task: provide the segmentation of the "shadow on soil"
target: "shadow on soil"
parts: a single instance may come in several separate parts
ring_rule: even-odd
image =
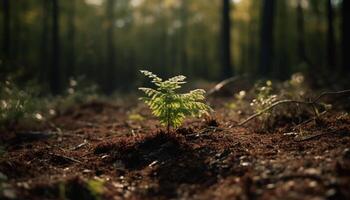
[[[205,155],[201,155],[199,151],[194,151],[186,142],[185,138],[181,135],[158,133],[135,142],[131,144],[124,141],[114,145],[103,145],[99,146],[95,149],[95,153],[106,153],[111,150],[114,152],[112,162],[118,161],[124,163],[126,170],[132,171],[137,170],[142,170],[146,168],[150,168],[150,175],[155,182],[158,182],[158,187],[151,190],[149,195],[154,196],[176,197],[179,186],[183,184],[187,184],[199,186],[205,186],[210,185],[216,182],[216,175],[212,173],[205,159]]]

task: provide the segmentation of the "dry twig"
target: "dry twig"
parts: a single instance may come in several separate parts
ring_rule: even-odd
[[[248,76],[246,75],[242,75],[240,76],[236,76],[228,78],[222,81],[217,84],[211,89],[206,93],[206,95],[207,97],[219,91],[227,85],[231,83],[235,82],[241,79],[241,78],[245,78]]]
[[[252,115],[245,120],[239,123],[238,126],[241,126],[245,124],[255,118],[263,114],[277,106],[283,104],[291,104],[289,103],[310,105],[314,107],[316,107],[315,106],[319,100],[325,96],[329,95],[346,94],[350,94],[350,88],[349,90],[345,90],[332,92],[325,92],[319,95],[318,97],[311,101],[306,101],[288,100],[281,100],[274,103],[268,107],[259,112]]]
[[[62,155],[51,153],[50,154],[51,156],[64,160],[72,162],[81,163],[82,163],[82,162],[74,158],[69,157]]]

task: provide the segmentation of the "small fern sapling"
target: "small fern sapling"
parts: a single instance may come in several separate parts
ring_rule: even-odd
[[[161,124],[167,126],[167,132],[170,133],[170,127],[176,128],[179,127],[187,116],[199,117],[204,114],[208,114],[212,110],[209,106],[202,102],[206,98],[204,97],[205,91],[202,89],[197,89],[193,90],[188,93],[177,93],[176,90],[180,88],[185,82],[186,77],[181,75],[170,78],[164,81],[156,75],[149,71],[141,70],[140,72],[150,79],[153,84],[158,88],[155,89],[142,87],[138,89],[142,91],[146,94],[146,97],[139,98],[142,100],[149,106],[152,111],[152,114],[156,116],[160,120]]]

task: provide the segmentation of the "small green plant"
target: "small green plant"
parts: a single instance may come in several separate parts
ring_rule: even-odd
[[[261,86],[256,88],[256,98],[252,100],[251,105],[255,111],[255,112],[259,112],[261,111],[272,104],[272,103],[276,101],[277,95],[273,95],[272,92],[272,82],[270,81],[266,81],[265,85]]]
[[[208,112],[212,110],[209,106],[202,102],[206,98],[204,97],[205,91],[202,89],[197,89],[193,90],[188,93],[177,93],[176,90],[181,88],[181,86],[187,82],[183,81],[187,78],[181,75],[170,78],[164,81],[156,75],[149,71],[141,70],[140,72],[151,79],[151,81],[157,88],[155,89],[142,87],[138,89],[145,93],[147,97],[139,98],[142,100],[149,106],[153,114],[158,117],[161,123],[166,126],[169,134],[170,127],[176,128],[181,125],[184,120],[187,116],[199,117],[204,114],[208,114]]]
[[[245,99],[247,95],[246,91],[243,90],[235,94],[234,95],[234,100],[225,105],[227,106],[226,107],[233,110],[234,111],[238,114],[242,114],[242,111],[246,105],[246,99]]]
[[[103,179],[95,178],[96,179],[92,179],[88,180],[87,185],[87,187],[91,194],[94,199],[97,200],[101,199],[101,194],[103,193],[104,189],[104,185],[105,181]]]
[[[272,89],[272,83],[269,79],[261,86],[256,86],[256,97],[252,100],[251,104],[250,104],[256,114],[262,111],[266,108],[268,107],[278,100],[277,97],[279,96],[272,94],[273,87]],[[274,113],[272,111],[268,112],[265,112],[260,116],[257,118],[264,123],[263,124],[264,129],[268,127],[271,122],[268,120],[273,120],[273,117],[270,116]]]
[[[0,126],[10,126],[16,124],[20,120],[27,118],[33,118],[35,112],[37,108],[37,100],[34,96],[34,92],[29,88],[21,89],[10,80],[6,80],[4,83],[0,83]]]

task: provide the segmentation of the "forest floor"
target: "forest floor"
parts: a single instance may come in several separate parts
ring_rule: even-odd
[[[292,132],[292,123],[282,120],[279,127],[269,132],[257,131],[258,122],[252,121],[244,126],[236,126],[238,122],[248,117],[234,114],[221,103],[226,100],[217,100],[213,103],[216,111],[210,119],[188,119],[181,128],[168,134],[164,130],[150,113],[148,109],[135,101],[128,101],[120,103],[112,103],[96,101],[75,106],[42,124],[33,128],[23,127],[16,127],[11,131],[1,133],[1,143],[6,144],[0,160],[0,190],[2,199],[178,199],[350,199],[350,115],[340,111],[333,111],[324,115],[318,120],[303,124],[296,132]]]

